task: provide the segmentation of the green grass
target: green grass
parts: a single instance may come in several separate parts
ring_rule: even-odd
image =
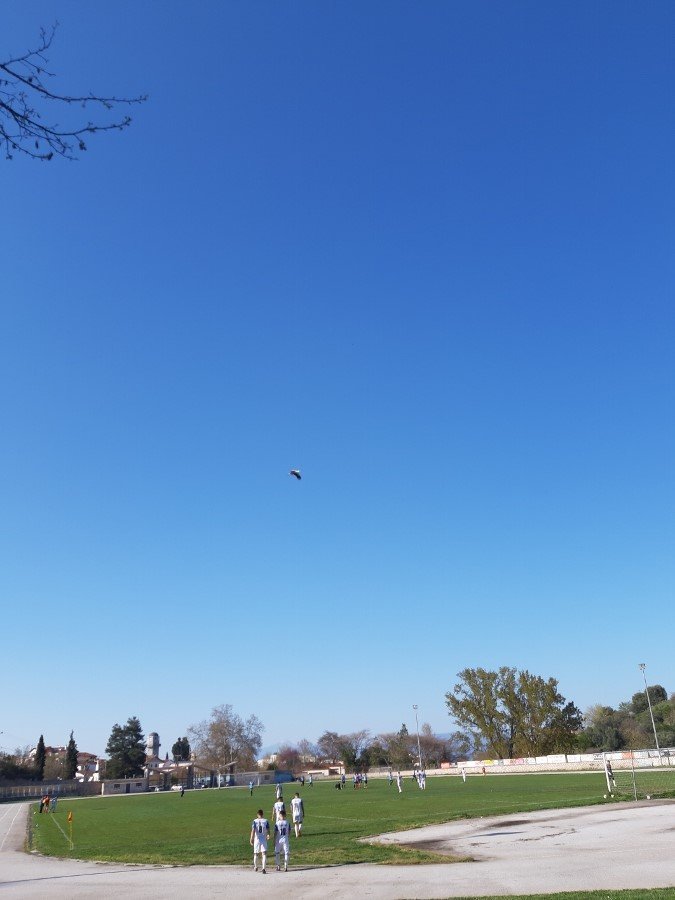
[[[556,893],[552,894],[508,895],[508,900],[673,900],[675,892],[671,887],[663,889],[641,889],[588,891]],[[503,896],[490,896],[479,898],[454,898],[454,900],[506,900]]]
[[[320,782],[302,791],[306,811],[303,838],[292,840],[292,865],[329,865],[368,862],[396,864],[400,863],[453,862],[449,858],[418,850],[367,844],[359,838],[463,818],[602,803],[604,780],[601,774],[568,774],[472,777],[464,784],[459,777],[428,778],[426,791],[420,791],[410,778],[406,779],[402,795],[384,780],[371,779],[367,789],[336,791],[332,782]],[[59,801],[55,814],[32,814],[31,848],[48,855],[131,863],[178,864],[248,864],[251,856],[248,840],[251,821],[260,805],[270,819],[275,790],[270,786],[256,788],[252,798],[246,788],[188,791],[182,799],[176,792]],[[74,850],[69,850],[67,811],[72,809]],[[287,807],[297,785],[287,785],[285,791]]]

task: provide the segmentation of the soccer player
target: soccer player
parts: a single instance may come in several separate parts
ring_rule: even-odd
[[[304,817],[304,804],[297,791],[291,802],[292,811],[292,815],[296,839],[302,836],[302,828]]]
[[[282,787],[281,783],[278,783],[276,787],[276,800],[278,800],[282,799]]]
[[[276,870],[280,872],[280,859],[282,852],[284,857],[284,871],[288,871],[288,864],[290,852],[289,844],[290,830],[290,826],[286,818],[285,812],[282,812],[274,827],[275,845],[274,851],[275,855]]]
[[[313,778],[311,773],[310,772],[308,779],[308,785],[309,787],[313,787]]]
[[[396,780],[398,791],[400,793],[402,793],[402,784],[403,780],[400,771],[397,775]]]
[[[261,856],[262,874],[266,874],[267,842],[270,836],[270,828],[268,820],[264,817],[263,810],[259,808],[257,817],[253,821],[250,836],[250,844],[253,848],[253,864],[254,872],[258,870],[257,859],[259,852]]]
[[[286,814],[285,804],[282,797],[275,801],[272,812],[272,818],[274,822],[278,821],[280,817],[281,813]]]

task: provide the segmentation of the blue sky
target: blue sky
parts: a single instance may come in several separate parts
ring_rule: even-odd
[[[195,4],[27,0],[3,11],[2,55],[32,45],[41,25],[61,22],[49,60],[63,90],[151,96],[126,133],[94,137],[80,162],[1,161],[3,208],[0,373],[3,438],[0,442],[0,594],[3,610],[1,745],[65,743],[72,728],[81,749],[102,753],[113,725],[137,714],[146,732],[159,731],[164,751],[218,703],[263,720],[265,745],[338,731],[389,731],[414,722],[412,703],[437,732],[452,730],[443,699],[464,666],[513,666],[558,679],[561,692],[580,706],[618,704],[643,686],[637,663],[646,661],[649,681],[675,691],[671,640],[674,576],[674,114],[674,6],[669,3],[206,2]]]

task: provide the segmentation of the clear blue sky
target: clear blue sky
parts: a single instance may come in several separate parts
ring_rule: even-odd
[[[2,621],[0,745],[65,743],[72,728],[80,749],[102,753],[113,725],[135,715],[162,739],[162,752],[221,702],[265,722],[264,744],[366,728],[378,733],[414,723],[412,703],[437,732],[452,730],[443,699],[462,667],[511,665],[558,679],[561,692],[580,706],[620,703],[643,686],[637,663],[646,661],[649,681],[675,691],[672,645],[675,522],[674,315],[675,6],[669,2],[196,2],[26,0],[3,9],[1,55],[31,46],[42,24],[61,23],[49,60],[63,90],[151,95],[126,133],[94,137],[80,162],[0,161],[3,217],[0,350],[0,590]]]

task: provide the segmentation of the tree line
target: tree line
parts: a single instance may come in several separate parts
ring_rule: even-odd
[[[560,693],[557,680],[504,666],[495,671],[468,667],[457,674],[458,681],[444,697],[449,713],[458,727],[452,734],[436,735],[428,723],[423,723],[419,732],[411,733],[405,723],[396,731],[373,734],[367,729],[343,734],[327,730],[314,742],[307,739],[281,745],[268,767],[295,771],[337,762],[350,771],[366,771],[377,766],[400,770],[419,764],[429,769],[461,759],[533,757],[558,753],[579,753],[636,749],[655,746],[654,730],[660,747],[675,747],[675,693],[669,697],[663,685],[652,685],[613,708],[596,704],[583,713]],[[193,761],[204,768],[221,773],[256,770],[262,744],[263,724],[257,716],[241,717],[228,703],[214,708],[209,718],[189,727],[172,745],[173,761]],[[0,781],[73,779],[77,770],[78,749],[72,731],[65,752],[48,754],[42,734],[31,757],[27,750],[0,754]],[[106,778],[136,777],[143,774],[146,762],[146,742],[139,719],[132,715],[124,725],[114,724],[107,745]]]
[[[660,747],[675,748],[675,694],[668,695],[664,687],[658,684],[648,687],[651,715],[645,690],[635,693],[629,701],[624,701],[615,709],[610,706],[592,705],[584,717],[585,727],[578,737],[579,750],[598,749],[608,751],[654,747],[654,729]],[[654,721],[652,726],[652,714]]]
[[[43,734],[40,736],[35,749],[35,753],[31,758],[29,748],[21,749],[17,748],[14,754],[0,753],[0,781],[51,781],[59,779],[68,780],[74,779],[77,771],[78,759],[78,751],[72,730],[69,740],[63,753],[48,756]]]
[[[630,700],[620,703],[617,709],[608,706],[594,705],[584,714],[560,693],[557,680],[504,666],[494,672],[480,668],[467,668],[458,673],[458,683],[445,696],[449,713],[459,725],[460,731],[471,744],[474,757],[482,755],[499,759],[538,756],[560,753],[580,753],[655,747],[654,729],[660,747],[675,747],[675,693],[669,699],[664,686],[654,685],[634,694]]]

